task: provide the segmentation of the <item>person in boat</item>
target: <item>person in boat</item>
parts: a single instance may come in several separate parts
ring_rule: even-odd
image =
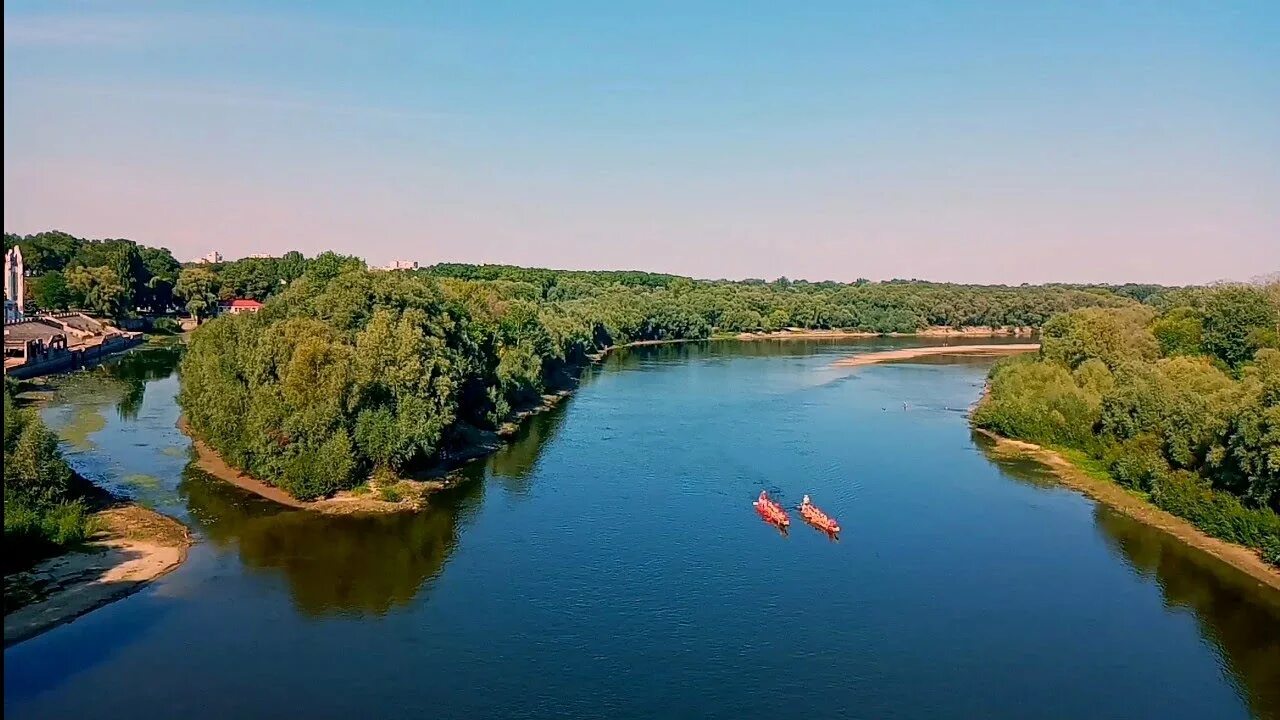
[[[809,507],[812,505],[809,495],[805,494],[802,500],[802,507]]]

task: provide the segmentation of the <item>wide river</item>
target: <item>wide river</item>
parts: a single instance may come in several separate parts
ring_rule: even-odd
[[[191,466],[189,442],[176,430],[174,350],[143,349],[104,369],[67,378],[44,413],[77,470],[191,525],[198,541],[184,566],[138,593],[4,652],[5,718],[429,717],[434,718],[829,718],[1280,718],[1280,599],[1242,576],[1156,532],[1058,485],[1033,463],[997,456],[969,431],[965,411],[979,396],[989,360],[912,362],[836,370],[836,357],[920,343],[877,339],[859,342],[720,343],[644,348],[614,354],[586,374],[579,392],[555,411],[532,419],[513,445],[465,470],[470,478],[419,515],[332,518],[281,508],[208,477]],[[845,531],[836,542],[797,521],[787,536],[760,521],[750,503],[762,487],[795,504],[805,492],[842,521]]]

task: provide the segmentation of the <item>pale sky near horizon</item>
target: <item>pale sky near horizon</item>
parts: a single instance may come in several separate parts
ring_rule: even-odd
[[[169,248],[182,260],[217,249],[230,258],[260,252],[339,250],[379,264],[395,259],[667,271],[699,277],[835,279],[910,277],[963,282],[1204,282],[1280,271],[1280,2],[789,2],[309,3],[54,1],[4,5],[4,230],[23,234],[54,228],[89,237],[122,237]]]

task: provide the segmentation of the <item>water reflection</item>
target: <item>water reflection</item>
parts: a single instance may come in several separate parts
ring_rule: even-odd
[[[457,543],[460,509],[479,500],[483,483],[466,483],[448,495],[443,495],[424,512],[383,515],[335,516],[288,509],[255,497],[210,476],[190,464],[178,489],[200,534],[218,548],[234,549],[245,566],[281,573],[297,608],[311,617],[348,613],[381,615],[414,599],[429,581],[437,577]]]
[[[1138,575],[1154,578],[1168,607],[1184,608],[1192,613],[1202,636],[1215,647],[1221,662],[1247,699],[1252,712],[1259,717],[1280,717],[1280,637],[1264,629],[1280,626],[1280,593],[1259,588],[1253,579],[1162,532],[1099,503],[1094,508],[1094,521],[1106,540]],[[1039,487],[1057,487],[1052,470],[1020,453],[1000,450],[991,439],[975,432],[973,441],[1007,477]]]
[[[487,462],[487,466],[492,475],[499,479],[504,489],[516,496],[526,495],[529,489],[529,479],[545,446],[560,430],[564,422],[567,405],[572,402],[572,398],[566,398],[550,411],[529,418],[510,441],[494,453]]]
[[[120,384],[121,396],[116,402],[116,410],[120,419],[126,421],[136,420],[144,398],[147,384],[151,381],[165,379],[174,373],[181,356],[182,346],[176,343],[150,345],[143,350],[124,355],[118,360],[101,367],[98,372]]]
[[[474,463],[461,470],[462,479],[454,489],[432,495],[428,509],[418,513],[336,516],[289,509],[257,497],[206,474],[193,463],[187,465],[178,488],[196,531],[216,547],[235,551],[244,565],[283,576],[295,606],[303,613],[316,617],[342,614],[381,615],[426,593],[447,563],[463,531],[484,498],[486,474],[494,476],[514,495],[527,493],[529,476],[542,450],[564,422],[562,407],[532,419],[511,443],[483,463]]]
[[[1248,699],[1252,712],[1259,717],[1280,717],[1280,636],[1264,629],[1280,626],[1280,598],[1274,593],[1260,592],[1255,581],[1169,536],[1105,506],[1097,505],[1094,520],[1111,545],[1119,550],[1132,568],[1144,576],[1154,577],[1160,587],[1167,606],[1184,608],[1192,612],[1202,635],[1218,648],[1220,656]]]

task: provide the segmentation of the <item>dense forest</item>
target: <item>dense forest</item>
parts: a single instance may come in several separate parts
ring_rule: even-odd
[[[708,338],[715,332],[787,327],[854,328],[875,331],[911,331],[932,323],[1035,325],[1055,312],[1081,307],[1128,307],[1136,301],[1114,290],[1065,287],[976,287],[909,282],[844,285],[834,283],[701,281],[643,273],[553,271],[491,266],[446,265],[413,272],[368,271],[360,260],[328,253],[307,261],[301,275],[288,283],[272,283],[272,299],[259,314],[219,318],[195,331],[183,362],[181,403],[191,426],[231,463],[304,499],[353,486],[379,471],[404,472],[466,442],[476,429],[493,429],[515,409],[537,401],[548,385],[559,384],[592,354],[611,346],[640,341]]]
[[[890,333],[911,333],[930,326],[1040,327],[1051,315],[1080,307],[1119,307],[1173,289],[1156,286],[980,286],[900,280],[874,283],[863,279],[850,283],[777,280],[714,281],[632,271],[566,271],[491,265],[440,264],[418,272],[427,276],[517,284],[529,297],[547,302],[589,300],[608,302],[608,298],[640,294],[668,299],[676,306],[697,315],[708,326],[722,332],[767,331],[792,327],[810,329],[843,329]]]
[[[1003,361],[990,372],[989,392],[974,412],[974,424],[1011,437],[1073,451],[1123,485],[1148,496],[1156,505],[1186,519],[1213,536],[1260,549],[1271,564],[1280,564],[1280,365],[1280,283],[1264,287],[1239,285],[1179,290],[1156,299],[1152,305],[1080,309],[1057,316],[1043,326],[1041,354]]]
[[[78,498],[74,474],[59,452],[57,438],[43,423],[34,409],[18,407],[14,399],[15,383],[6,377],[4,396],[4,467],[3,471],[5,572],[26,566],[39,557],[84,540],[90,531],[90,522],[85,502]]]

